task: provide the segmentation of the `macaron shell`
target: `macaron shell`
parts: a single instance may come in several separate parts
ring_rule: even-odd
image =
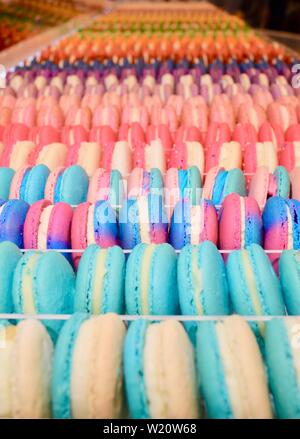
[[[16,244],[19,248],[23,248],[23,233],[25,220],[29,207],[27,203],[22,200],[8,200],[5,204],[1,206],[0,223],[0,242],[6,241],[10,241]]]
[[[5,201],[9,199],[9,194],[11,185],[15,172],[12,168],[2,167],[0,169],[0,199]]]
[[[47,200],[40,200],[35,203],[29,208],[24,225],[24,247],[27,249],[36,249],[38,245],[38,230],[40,222],[40,219],[43,209],[52,204]]]
[[[279,277],[281,285],[287,311],[289,315],[300,315],[300,301],[298,292],[300,287],[300,255],[299,251],[289,250],[284,250],[280,256],[279,265]]]
[[[298,168],[294,168],[290,173],[290,175],[292,198],[297,200],[300,201],[300,167],[296,167]]]
[[[88,175],[82,167],[78,165],[74,165],[66,168],[63,172],[61,178],[60,190],[58,196],[55,190],[54,202],[64,202],[75,206],[85,201],[86,201],[89,181]]]
[[[14,271],[16,267],[18,262],[22,256],[22,254],[18,247],[14,244],[8,241],[0,243],[0,282],[1,286],[0,303],[0,313],[9,313],[13,312],[13,308],[12,293],[11,295],[12,288]]]

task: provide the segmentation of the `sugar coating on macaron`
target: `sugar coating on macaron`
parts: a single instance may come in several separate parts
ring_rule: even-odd
[[[0,244],[0,305],[0,313],[9,313],[13,312],[12,288],[14,272],[18,262],[22,256],[22,254],[18,247],[12,242],[7,241]]]
[[[193,347],[183,327],[179,322],[172,320],[152,324],[142,319],[131,323],[125,340],[124,353],[124,366],[126,394],[129,407],[129,411],[132,418],[139,419],[194,419],[199,417],[200,411],[198,403],[195,363]]]
[[[91,318],[87,314],[75,313],[65,324],[60,333],[56,346],[53,365],[52,388],[52,405],[54,418],[66,419],[71,418],[79,418],[109,419],[120,418],[122,411],[122,383],[123,379],[122,360],[123,343],[126,330],[124,324],[116,314],[108,314]]]
[[[53,344],[47,332],[41,322],[33,319],[29,319],[21,322],[16,326],[0,324],[0,334],[3,345],[0,350],[0,369],[1,373],[0,388],[0,416],[6,418],[25,418],[34,419],[51,417],[50,392],[50,384],[52,369]]]
[[[221,321],[213,322],[201,322],[198,327],[196,348],[198,380],[209,418],[231,419],[235,418],[239,419],[272,418],[272,412],[264,366],[259,348],[255,338],[249,326],[243,318],[238,316],[230,316]]]
[[[226,315],[230,313],[231,305],[230,307],[229,294],[226,272],[224,262],[216,246],[208,240],[199,245],[195,245],[187,244],[181,251],[178,258],[178,265],[177,272],[179,299],[182,314],[187,315]]]
[[[128,258],[126,268],[125,291],[125,295],[126,313],[136,315],[151,315],[177,314],[178,310],[177,269],[177,257],[175,252],[169,244],[161,244],[159,245],[142,243],[135,246]]]
[[[125,249],[132,249],[136,245],[142,242],[145,243],[153,243],[157,244],[167,242],[168,236],[168,225],[164,208],[163,200],[161,195],[153,194],[148,194],[148,196],[142,196],[136,199],[129,199],[125,201],[119,215],[119,226],[121,246]]]
[[[32,167],[26,166],[18,170],[15,174],[12,180],[10,188],[9,199],[21,199],[25,201],[30,205],[44,198],[44,193],[46,182],[50,172],[47,166],[42,164]]]
[[[274,399],[276,414],[278,418],[289,419],[300,419],[300,378],[299,363],[300,365],[299,336],[300,321],[299,317],[286,317],[281,319],[273,319],[266,323],[265,350],[265,358],[268,372],[270,388]]]
[[[10,241],[16,244],[20,248],[24,248],[23,235],[24,229],[24,225],[29,206],[25,201],[21,200],[10,200],[0,205],[0,242],[6,241]]]
[[[124,294],[125,272],[125,256],[121,248],[117,246],[110,247],[107,249],[102,248],[92,243],[84,252],[80,260],[76,277],[76,286],[74,304],[74,311],[95,314],[114,312],[118,314],[123,314],[124,310]]]
[[[217,213],[215,208],[211,201],[205,200],[201,200],[199,204],[193,205],[192,204],[189,199],[182,199],[175,206],[171,221],[169,233],[169,240],[172,246],[176,249],[180,249],[187,244],[191,244],[195,245],[207,240],[217,244],[218,240],[218,222]]]
[[[300,281],[300,251],[290,250],[284,250],[280,256],[279,263],[279,277],[287,311],[288,315],[300,315],[300,299],[299,295]]]
[[[75,276],[72,268],[68,261],[59,252],[51,251],[46,252],[34,251],[29,251],[24,254],[17,264],[14,274],[12,290],[14,309],[15,313],[28,314],[67,314],[72,313],[73,308],[75,281]],[[50,335],[55,339],[62,325],[62,321],[54,321],[45,321],[45,325],[49,331]]]
[[[52,171],[48,177],[45,189],[45,198],[53,203],[64,202],[75,206],[85,201],[86,201],[89,182],[88,176],[83,168],[77,164],[66,168],[59,167]]]

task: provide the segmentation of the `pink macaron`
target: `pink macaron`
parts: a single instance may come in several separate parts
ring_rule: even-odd
[[[166,155],[163,144],[160,140],[151,140],[150,144],[142,145],[136,148],[133,154],[133,167],[143,168],[149,172],[152,168],[158,168],[163,175],[166,170]]]
[[[84,127],[86,131],[90,131],[89,130],[91,126],[92,115],[91,110],[87,107],[81,108],[73,107],[71,108],[70,108],[66,116],[65,123],[66,126],[80,125]]]
[[[235,128],[233,133],[232,140],[233,140],[240,143],[243,151],[244,150],[245,150],[246,145],[249,143],[256,143],[258,140],[258,136],[257,132],[254,127],[251,123],[238,123]]]
[[[288,171],[292,170],[296,167],[300,167],[300,143],[299,141],[295,141],[293,142],[286,142],[282,150],[279,154],[279,161],[280,165],[285,166]]]
[[[198,142],[187,142],[175,143],[170,155],[169,164],[169,168],[187,169],[188,167],[195,166],[199,169],[201,176],[204,172],[204,166],[205,162],[204,151],[203,146]]]
[[[217,142],[213,144],[206,150],[205,159],[205,168],[207,173],[212,167],[223,167],[226,171],[234,168],[242,168],[242,148],[240,143],[235,141],[225,142],[226,143]]]
[[[287,142],[300,141],[300,124],[293,124],[289,126],[285,133],[285,139]]]
[[[265,166],[269,169],[270,172],[273,172],[278,164],[277,152],[276,147],[273,142],[258,142],[256,143],[249,143],[246,147],[244,155],[244,169],[246,173],[251,174],[255,173],[258,167]]]
[[[95,110],[93,115],[92,126],[95,127],[100,127],[104,125],[107,125],[111,127],[115,132],[118,130],[120,123],[120,116],[118,108],[115,106],[107,106],[99,105]]]
[[[118,140],[123,141],[127,141],[131,149],[133,150],[138,146],[144,145],[146,143],[145,134],[145,133],[142,127],[139,122],[133,122],[135,123],[122,125],[119,127]]]
[[[212,145],[218,142],[224,143],[226,142],[230,142],[231,140],[231,132],[229,127],[227,123],[210,122],[208,128],[205,138],[205,147],[208,148]],[[232,139],[235,140],[237,139]]]
[[[244,123],[242,124],[248,123],[252,124],[257,132],[260,128],[262,124],[266,121],[266,114],[264,109],[260,106],[256,104],[251,105],[253,106],[249,106],[246,104],[241,104],[239,108],[237,119],[239,123]]]
[[[284,144],[285,139],[284,138],[284,132],[279,124],[272,124],[268,122],[264,122],[261,126],[258,133],[258,141],[261,142],[271,142],[275,145],[277,150],[281,150]]]
[[[284,105],[277,102],[273,102],[268,106],[267,111],[267,116],[270,123],[274,124],[278,124],[284,132],[291,125],[297,123],[297,118],[295,110],[292,105]]]
[[[149,123],[149,115],[147,110],[145,106],[141,105],[139,106],[125,105],[123,108],[121,119],[121,124],[130,124],[136,122],[140,123],[140,124],[145,132]]]
[[[42,126],[48,125],[53,127],[58,130],[62,129],[62,128],[64,124],[64,116],[62,111],[59,105],[55,104],[57,105],[49,106],[42,106],[38,112],[37,119],[37,126],[41,127]]]
[[[170,130],[168,126],[164,124],[159,124],[155,126],[150,124],[147,128],[146,133],[146,143],[150,145],[152,141],[160,140],[163,146],[166,155],[167,157],[172,148],[174,141],[173,143],[173,138]]]
[[[211,104],[210,111],[210,121],[220,123],[227,123],[231,131],[233,131],[235,124],[235,117],[233,107],[230,100],[227,95],[223,94],[215,96]]]

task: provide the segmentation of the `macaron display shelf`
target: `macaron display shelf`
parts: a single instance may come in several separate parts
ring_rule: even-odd
[[[149,2],[108,4],[102,16],[82,16],[37,38],[33,43],[11,50],[8,58],[0,58],[8,68],[7,87],[0,95],[0,374],[0,417],[81,418],[297,418],[300,412],[299,350],[296,341],[300,320],[300,92],[292,84],[291,66],[299,61],[299,55],[251,30],[240,18],[229,15],[206,2],[169,4]],[[29,375],[33,386],[25,385]]]

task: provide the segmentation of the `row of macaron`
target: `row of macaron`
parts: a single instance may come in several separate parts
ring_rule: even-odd
[[[2,343],[0,354],[1,393],[0,398],[1,418],[87,418],[192,419],[203,417],[226,419],[299,418],[300,387],[298,369],[300,359],[298,345],[295,341],[299,326],[299,317],[289,317],[269,320],[265,325],[265,351],[263,356],[250,326],[241,316],[230,316],[222,320],[201,322],[197,324],[197,334],[195,343],[191,342],[182,324],[176,319],[151,322],[141,319],[129,323],[128,329],[119,317],[112,313],[91,318],[88,314],[76,313],[64,325],[55,346],[41,322],[31,319],[22,321],[15,326],[7,321],[2,321],[0,331]]]
[[[67,251],[66,257],[71,261],[71,255],[76,268],[84,248],[95,243],[105,248],[120,244],[124,250],[130,250],[140,243],[150,243],[157,244],[169,242],[176,249],[180,249],[189,243],[198,244],[206,240],[211,241],[226,253],[256,243],[263,246],[267,250],[276,270],[280,251],[287,249],[300,249],[300,201],[276,196],[269,198],[262,213],[254,198],[240,196],[234,192],[226,196],[218,212],[211,201],[203,200],[195,205],[190,198],[181,199],[176,205],[169,224],[161,195],[151,193],[147,195],[126,200],[119,213],[106,201],[88,202],[82,203],[74,209],[68,204],[63,202],[52,204],[47,200],[40,200],[30,206],[23,200],[9,200],[0,206],[0,241],[10,241],[24,249],[58,249]]]
[[[178,201],[183,198],[190,198],[193,204],[199,203],[201,199],[210,200],[219,209],[226,196],[234,192],[242,196],[248,195],[256,200],[260,209],[263,210],[267,200],[272,196],[279,196],[283,198],[292,198],[300,201],[300,167],[296,167],[289,174],[285,167],[277,166],[272,174],[266,166],[259,167],[254,174],[245,176],[241,170],[237,168],[227,170],[221,167],[213,167],[203,178],[197,166],[193,166],[186,169],[168,168],[164,176],[158,168],[153,168],[148,171],[142,168],[136,168],[124,179],[118,170],[108,171],[102,168],[97,168],[90,177],[84,168],[79,165],[55,168],[52,172],[46,165],[41,164],[34,166],[25,166],[16,171],[12,168],[0,167],[0,200],[5,201],[12,199],[21,199],[30,205],[42,199],[48,199],[51,203],[66,202],[74,207],[86,201],[93,203],[107,199],[113,208],[120,209],[126,199],[135,198],[153,193],[163,197],[168,221],[170,219]]]
[[[34,314],[71,314],[75,312],[85,312],[91,314],[104,314],[109,312],[131,315],[167,315],[208,316],[237,314],[245,316],[263,316],[300,315],[299,287],[300,283],[300,250],[283,250],[279,259],[279,279],[267,254],[258,244],[252,244],[243,249],[233,250],[229,255],[225,264],[222,255],[211,241],[205,241],[198,245],[188,244],[177,254],[169,244],[137,244],[127,257],[119,246],[113,246],[105,249],[94,244],[90,245],[82,254],[76,274],[67,259],[58,251],[41,251],[33,250],[22,253],[15,244],[5,241],[0,244],[1,287],[0,302],[0,313]],[[63,322],[57,320],[47,320],[45,324],[51,336],[55,340]],[[264,324],[254,327],[255,333],[262,346],[264,342]],[[189,324],[188,332],[193,340],[196,325]]]

